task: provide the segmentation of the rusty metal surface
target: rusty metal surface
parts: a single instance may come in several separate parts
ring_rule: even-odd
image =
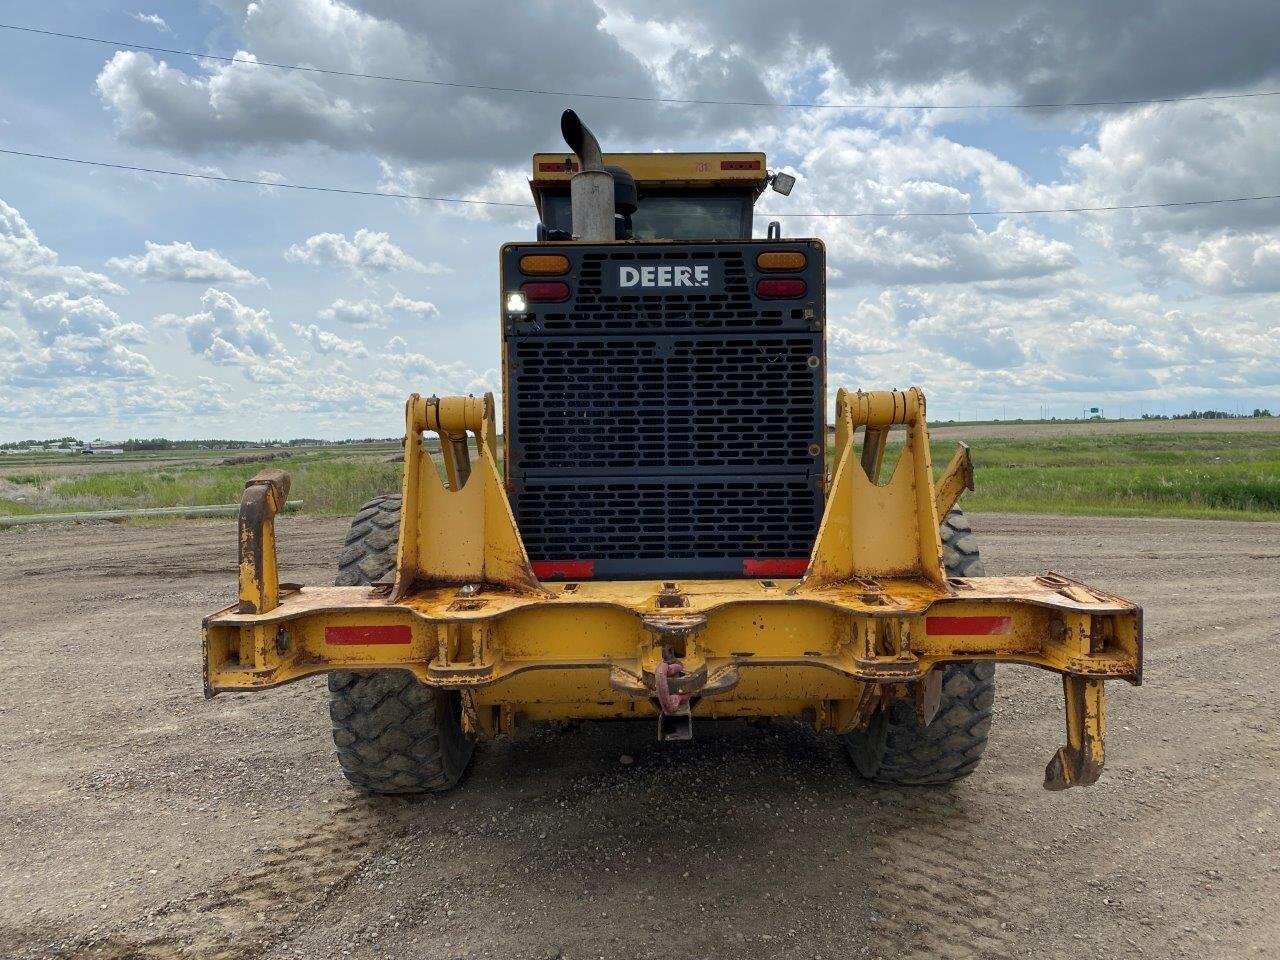
[[[1102,680],[1066,675],[1063,679],[1067,736],[1067,744],[1059,748],[1047,766],[1044,781],[1045,789],[1059,791],[1074,786],[1092,785],[1099,779],[1104,763],[1104,685]]]
[[[945,518],[956,505],[964,491],[974,491],[974,472],[969,446],[964,443],[959,443],[955,454],[936,484],[935,503],[935,512],[940,519]]]
[[[402,498],[402,518],[393,598],[403,599],[421,584],[485,584],[520,593],[539,595],[547,593],[533,572],[495,462],[496,429],[493,397],[422,397],[414,393],[406,403],[406,451]],[[424,431],[438,432],[449,485],[445,485],[422,441]],[[477,456],[473,464],[467,451],[467,435],[474,436]]]
[[[245,614],[232,607],[208,618],[205,632],[224,638],[224,662],[212,662],[212,689],[261,688],[319,671],[357,665],[406,666],[432,684],[465,688],[490,686],[530,670],[600,670],[624,664],[639,678],[673,642],[688,672],[731,665],[742,671],[773,667],[832,672],[857,682],[908,682],[923,679],[936,664],[959,659],[990,659],[1031,664],[1064,673],[1139,681],[1141,642],[1137,608],[1123,600],[1092,590],[1084,600],[1075,581],[1053,575],[1040,578],[986,578],[954,581],[954,596],[919,581],[892,580],[799,596],[752,581],[695,581],[681,585],[689,608],[653,613],[663,582],[583,583],[537,596],[492,589],[470,592],[464,609],[458,609],[458,588],[426,587],[396,603],[373,587],[304,588],[283,597],[280,606],[266,615]],[[355,647],[326,642],[324,630],[350,623],[407,626],[405,644]],[[263,663],[240,660],[241,635],[273,634],[287,626],[297,639],[293,655],[284,659],[266,645]],[[958,635],[945,632],[954,624],[998,625],[998,632]]]
[[[289,475],[279,468],[266,468],[246,482],[239,512],[239,600],[237,608],[240,613],[251,614],[268,613],[278,605],[280,592],[274,528],[274,517],[286,507],[290,485]]]
[[[937,487],[933,484],[923,393],[912,390],[837,394],[837,466],[806,574],[801,580],[588,581],[543,585],[533,572],[496,467],[493,397],[411,397],[407,403],[402,522],[394,586],[294,588],[278,584],[273,522],[288,493],[288,475],[268,469],[248,483],[241,509],[241,583],[238,603],[205,619],[205,693],[265,689],[329,670],[402,669],[430,686],[462,692],[468,728],[488,734],[508,731],[521,719],[658,717],[661,739],[688,739],[693,716],[800,716],[822,729],[842,731],[861,726],[898,696],[914,697],[917,720],[926,725],[938,710],[942,667],[950,662],[997,661],[1034,666],[1063,675],[1068,738],[1045,772],[1050,790],[1093,783],[1102,768],[1102,684],[1105,679],[1141,680],[1141,611],[1132,603],[1055,573],[1035,577],[945,578],[937,519],[972,482],[972,466],[963,444]],[[879,483],[885,432],[904,427],[908,440],[889,480]],[[439,433],[447,486],[422,441],[428,430]],[[857,428],[866,428],[862,452],[854,450]]]
[[[884,577],[907,577],[925,580],[946,591],[923,392],[914,387],[906,391],[837,392],[835,470],[829,488],[824,516],[812,551],[807,574],[795,591],[799,594],[822,590],[841,583]],[[906,430],[906,443],[887,482],[879,482],[880,462],[883,456],[883,432],[896,425]],[[866,438],[861,455],[855,448],[856,430],[865,427]]]

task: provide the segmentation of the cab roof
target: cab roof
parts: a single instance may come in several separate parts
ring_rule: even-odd
[[[766,157],[762,152],[694,153],[615,153],[603,155],[604,164],[622,166],[635,178],[638,188],[744,188],[751,191],[753,198],[758,198],[767,184]],[[531,187],[535,195],[547,188],[566,187],[572,175],[578,171],[577,159],[572,153],[538,153],[533,156]]]

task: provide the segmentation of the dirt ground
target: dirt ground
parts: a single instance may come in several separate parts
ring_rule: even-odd
[[[366,799],[342,781],[329,742],[323,680],[262,694],[201,699],[198,618],[232,598],[235,530],[229,520],[172,525],[27,528],[0,533],[0,677],[0,957],[176,958],[527,958],[1280,957],[1280,670],[1280,524],[984,515],[973,517],[990,574],[1064,571],[1146,605],[1146,685],[1109,687],[1108,765],[1098,786],[1051,795],[1040,787],[1042,768],[1062,738],[1059,682],[1050,675],[1002,668],[992,744],[978,773],[953,787],[889,791],[859,781],[835,736],[817,736],[795,724],[699,723],[692,744],[659,745],[649,724],[589,724],[569,733],[535,729],[480,747],[471,777],[449,796],[410,800]],[[280,523],[287,579],[327,583],[344,522],[290,517]]]

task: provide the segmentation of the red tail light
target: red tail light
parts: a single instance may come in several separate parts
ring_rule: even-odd
[[[758,297],[765,299],[795,299],[805,296],[807,292],[807,285],[805,280],[796,278],[767,278],[759,280],[756,286],[756,293]]]
[[[520,287],[529,302],[560,302],[568,299],[570,294],[569,285],[563,282],[527,282]]]

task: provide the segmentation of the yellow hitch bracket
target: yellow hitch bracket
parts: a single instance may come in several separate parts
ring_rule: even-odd
[[[1046,767],[1044,786],[1046,790],[1059,791],[1074,786],[1087,786],[1096,783],[1104,766],[1104,680],[1064,674],[1063,679],[1067,736],[1067,744],[1059,749]]]
[[[392,602],[400,601],[421,584],[488,584],[519,593],[550,596],[535,577],[495,462],[496,436],[494,397],[489,392],[482,397],[410,397],[406,405],[405,471],[402,492],[402,518]],[[448,484],[447,488],[423,442],[424,430],[438,433]],[[471,461],[468,436],[474,434],[477,456],[474,465]]]
[[[935,504],[936,514],[940,520],[944,519],[955,506],[963,492],[974,490],[974,472],[969,446],[962,442],[957,445],[956,453],[936,485]]]
[[[289,474],[279,469],[267,468],[246,482],[239,513],[239,593],[238,612],[248,614],[268,613],[279,605],[280,591],[274,521],[277,514],[284,509],[290,486]]]
[[[792,591],[796,596],[855,580],[895,577],[924,579],[948,595],[942,556],[923,393],[915,386],[906,391],[851,392],[839,389],[836,400],[836,470],[830,487],[825,510],[805,578]],[[887,484],[877,484],[887,430],[895,425],[905,426],[908,435],[900,458]],[[855,449],[855,430],[865,426],[865,446],[860,460]]]

